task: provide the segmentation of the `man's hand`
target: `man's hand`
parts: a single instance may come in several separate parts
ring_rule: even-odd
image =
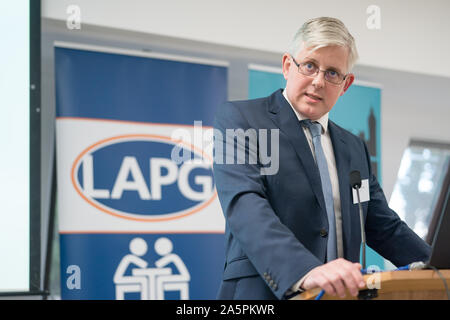
[[[360,269],[363,267],[358,263],[353,263],[347,260],[341,258],[312,269],[303,282],[302,288],[306,290],[317,287],[321,287],[328,294],[333,296],[338,295],[343,299],[346,295],[346,288],[352,296],[357,296],[359,289],[366,287]]]

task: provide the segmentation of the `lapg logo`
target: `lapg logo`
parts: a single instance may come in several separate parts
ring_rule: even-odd
[[[173,140],[169,137],[149,134],[123,135],[102,140],[88,147],[77,156],[72,166],[71,175],[71,181],[77,193],[87,202],[99,210],[117,217],[139,221],[165,221],[185,217],[201,210],[210,204],[217,196],[214,185],[212,170],[212,158],[191,144]],[[176,162],[171,159],[171,153],[175,145],[182,146],[184,154],[190,154],[189,160],[181,162]]]

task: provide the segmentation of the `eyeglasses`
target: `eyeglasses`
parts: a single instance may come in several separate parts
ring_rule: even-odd
[[[347,78],[348,74],[344,75],[332,69],[326,70],[322,70],[314,63],[310,61],[299,63],[298,64],[292,55],[291,57],[293,61],[298,68],[298,72],[306,76],[310,77],[314,77],[320,72],[324,72],[324,79],[328,82],[335,85],[339,85]]]

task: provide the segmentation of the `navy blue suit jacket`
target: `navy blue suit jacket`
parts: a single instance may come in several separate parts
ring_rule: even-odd
[[[244,145],[236,139],[231,139],[225,129],[268,129],[279,129],[279,171],[271,175],[261,175],[261,163],[252,164],[247,158],[244,164],[214,164],[214,175],[219,198],[226,220],[226,258],[221,286],[218,295],[218,299],[282,299],[290,288],[308,272],[326,261],[326,253],[328,222],[318,169],[315,164],[312,153],[297,117],[282,94],[282,90],[278,90],[269,97],[247,101],[229,102],[221,106],[216,114],[215,129],[220,130],[223,141],[215,140],[215,153],[221,147],[242,148],[249,154],[254,146],[260,151],[260,141],[256,146]],[[362,204],[364,213],[367,244],[396,265],[404,265],[416,261],[426,261],[430,253],[430,247],[423,241],[389,208],[382,190],[371,170],[370,157],[365,143],[358,137],[329,121],[329,130],[336,160],[339,182],[342,217],[344,259],[359,263],[361,237],[358,207],[353,204],[349,175],[352,170],[360,171],[362,179],[369,179],[370,201]]]

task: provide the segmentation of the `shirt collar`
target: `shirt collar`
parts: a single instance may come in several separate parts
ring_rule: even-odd
[[[299,121],[307,119],[307,118],[297,111],[293,106],[289,100],[287,96],[286,89],[284,89],[282,94],[289,104],[297,117]],[[322,128],[325,134],[327,131],[329,114],[327,111],[327,113],[317,120],[314,120],[321,124]]]

